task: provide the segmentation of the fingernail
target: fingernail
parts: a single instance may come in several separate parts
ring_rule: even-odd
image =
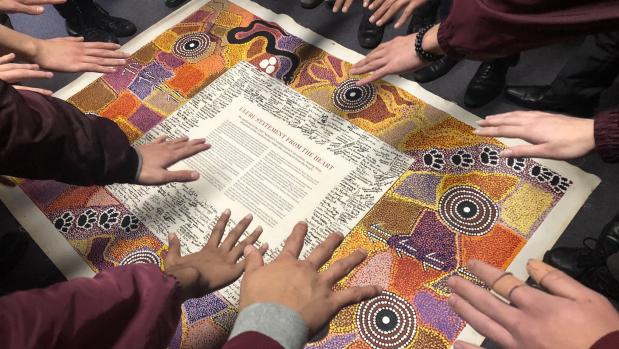
[[[490,115],[485,118],[487,121],[487,119],[491,119],[495,116],[494,115]]]
[[[449,277],[446,284],[447,284],[447,286],[451,289],[454,285],[455,287],[456,279],[455,281],[455,276],[450,276],[452,277]]]
[[[252,214],[250,213],[251,214],[247,214],[245,217],[245,219],[250,220],[253,218]]]
[[[349,8],[345,6],[344,8],[343,6],[342,12],[346,13],[348,9]]]
[[[114,47],[119,48],[122,46],[119,44],[114,44]]]
[[[230,215],[231,213],[230,209],[226,209],[223,213],[225,215]]]
[[[344,234],[343,233],[338,231],[339,232],[332,233],[336,235],[337,235],[343,239],[344,238]]]
[[[194,170],[191,174],[191,179],[193,180],[197,180],[199,177],[199,172],[195,171]]]
[[[359,248],[358,251],[359,251],[366,256],[368,255],[367,249],[366,251],[364,248]]]
[[[378,26],[382,26],[383,21],[381,20],[380,20],[375,24]]]
[[[263,230],[263,228],[259,225],[260,226],[256,227],[255,231],[258,232],[262,232]]]
[[[479,130],[475,129],[477,130],[473,130],[472,133],[474,134],[478,134],[479,132]]]
[[[253,249],[252,245],[249,245],[245,247],[243,251],[244,255],[244,256],[248,256],[253,250]]]
[[[168,236],[168,241],[174,240],[176,238],[176,234],[174,233],[170,233]]]
[[[510,149],[506,149],[502,151],[499,154],[500,157],[508,157],[512,155],[512,151]]]
[[[463,349],[462,345],[458,342],[454,343],[454,349]]]
[[[450,296],[448,299],[448,306],[451,308],[453,308],[455,305],[457,301],[456,297]],[[455,346],[454,347],[455,349]]]
[[[334,6],[333,11],[334,13],[338,11],[338,7],[336,6]]]
[[[124,57],[129,58],[130,56],[130,54],[128,53],[123,53],[124,55]]]
[[[373,17],[372,15],[369,20],[369,21],[373,23],[375,19],[374,15]]]
[[[396,23],[394,27],[396,29],[398,29],[399,28],[401,24],[400,23]]]
[[[307,225],[307,222],[303,221],[299,221],[299,224],[306,225]]]
[[[483,119],[482,120],[478,120],[477,119],[476,124],[480,125],[478,124],[482,124],[480,123],[484,120]]]
[[[269,248],[269,244],[266,242],[262,244],[261,247],[262,248],[267,249]]]
[[[36,7],[36,12],[38,13],[42,13],[44,10],[44,8],[42,7]]]

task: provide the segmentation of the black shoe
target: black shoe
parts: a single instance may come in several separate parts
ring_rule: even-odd
[[[103,9],[99,4],[92,2],[93,3],[88,3],[79,8],[82,13],[85,17],[85,21],[88,21],[97,27],[105,31],[113,34],[117,37],[127,37],[133,35],[137,30],[136,26],[129,20],[117,17],[110,16],[108,12]]]
[[[420,30],[429,25],[434,24],[435,20],[431,17],[418,17],[414,15],[412,15],[412,17],[409,23],[407,30],[407,35],[408,35],[419,32]]]
[[[442,58],[434,62],[429,65],[414,72],[413,76],[417,82],[422,83],[430,82],[440,78],[448,73],[458,62],[458,61],[452,59],[447,56],[443,56]]]
[[[0,13],[0,25],[2,25],[10,29],[14,29],[12,25],[11,21],[8,15],[3,13]]]
[[[597,239],[595,249],[596,252],[609,256],[619,252],[619,214],[617,214],[610,222],[603,227],[602,231]]]
[[[9,273],[20,261],[26,252],[29,246],[30,240],[23,232],[9,232],[0,238],[0,277],[1,277]]]
[[[384,31],[384,26],[379,26],[369,21],[370,15],[364,14],[361,22],[358,29],[358,41],[360,45],[364,48],[368,49],[372,49],[378,46],[381,42],[383,37]]]
[[[185,2],[187,0],[164,0],[164,2],[165,6],[169,8],[173,8],[178,6]]]
[[[495,99],[502,91],[506,81],[506,75],[509,68],[517,65],[520,55],[515,55],[486,62],[482,62],[476,73],[469,84],[465,93],[464,100],[465,105],[472,108],[476,108],[485,105]]]
[[[312,9],[316,7],[317,7],[324,2],[326,1],[324,0],[301,0],[300,3],[302,8],[308,9]]]
[[[510,86],[506,87],[504,93],[507,99],[521,106],[535,110],[542,110],[560,112],[566,112],[589,117],[592,115],[597,103],[594,101],[587,101],[577,100],[570,96],[557,95],[550,85],[543,86]]]
[[[75,37],[84,37],[84,41],[89,42],[106,42],[119,43],[117,37],[113,34],[107,32],[99,28],[86,23],[85,21],[80,18],[70,23],[66,20],[65,25],[68,35]]]
[[[610,299],[619,300],[619,281],[615,277],[609,270],[607,266],[603,266],[598,268],[587,274],[583,278],[582,283],[589,288],[597,292]]]
[[[575,248],[562,247],[552,249],[546,252],[543,258],[544,262],[564,272],[574,279],[582,282],[583,276],[595,269],[606,265],[606,255],[598,253],[593,249],[588,247],[582,248]]]

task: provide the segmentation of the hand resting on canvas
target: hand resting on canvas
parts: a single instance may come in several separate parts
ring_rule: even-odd
[[[197,180],[200,174],[196,171],[183,170],[179,171],[169,171],[167,168],[182,160],[195,155],[210,148],[211,145],[205,143],[205,139],[197,139],[191,140],[186,136],[167,141],[165,136],[160,136],[150,143],[137,147],[142,157],[142,166],[136,184],[147,185],[161,185],[173,182],[189,182]]]
[[[503,157],[532,157],[565,160],[584,156],[595,148],[594,129],[594,120],[566,116],[535,111],[516,111],[503,114],[489,116],[485,119],[477,122],[483,129],[473,131],[476,135],[494,137],[519,138],[534,144],[509,147],[502,152]]]
[[[336,248],[340,245],[344,238],[342,233],[333,233],[322,243],[315,248],[305,261],[298,259],[303,247],[308,227],[306,222],[299,222],[293,229],[278,257],[272,262],[265,266],[260,252],[253,246],[245,246],[246,271],[241,283],[240,303],[239,310],[242,311],[250,305],[260,303],[278,303],[294,310],[301,316],[307,326],[310,338],[319,332],[343,307],[372,298],[380,294],[381,286],[352,287],[335,293],[332,288],[334,284],[346,275],[367,257],[367,251],[359,249],[348,256],[333,263],[327,270],[319,274],[318,271],[331,257]]]
[[[536,260],[530,260],[527,265],[527,271],[538,284],[551,293],[546,293],[527,285],[510,274],[480,261],[470,260],[467,266],[470,272],[495,290],[498,294],[512,302],[515,307],[507,304],[489,292],[460,277],[451,277],[446,284],[455,292],[448,300],[449,306],[481,334],[493,340],[505,349],[520,348],[545,348],[584,349],[589,348],[602,337],[619,329],[619,314],[605,297],[587,288],[557,269]],[[473,349],[478,347],[469,343],[458,341],[454,343],[454,349]]]
[[[231,214],[230,210],[226,210],[221,216],[212,231],[210,238],[201,251],[181,257],[181,246],[178,237],[173,233],[169,235],[169,250],[164,262],[165,272],[175,276],[181,284],[181,297],[183,301],[192,298],[197,298],[218,290],[229,285],[238,279],[245,269],[245,260],[239,261],[243,254],[244,247],[255,243],[264,230],[259,226],[245,239],[238,243],[239,239],[254,218],[250,213],[237,224],[222,241],[223,235]],[[267,250],[268,246],[264,243],[257,252],[261,255]]]

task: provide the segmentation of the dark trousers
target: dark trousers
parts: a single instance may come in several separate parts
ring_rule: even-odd
[[[619,74],[619,32],[612,32],[610,33],[603,33],[592,36],[588,36],[585,41],[577,51],[573,54],[554,80],[551,85],[555,93],[580,100],[590,100],[597,102],[602,91],[611,86]]]
[[[418,7],[413,11],[413,15],[417,17],[425,18],[430,17],[435,19],[438,14],[439,21],[446,19],[449,14],[453,0],[430,0]]]
[[[54,5],[54,7],[63,18],[68,21],[71,21],[81,17],[80,10],[84,10],[89,6],[93,6],[93,0],[68,0],[62,4]]]

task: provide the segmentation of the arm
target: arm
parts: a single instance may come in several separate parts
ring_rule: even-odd
[[[130,145],[126,136],[116,124],[108,119],[83,114],[77,108],[62,100],[28,91],[18,92],[6,82],[0,80],[0,174],[33,179],[51,179],[78,185],[98,185],[134,182],[138,171],[139,159],[137,152]]]
[[[91,347],[164,348],[170,341],[176,329],[181,312],[180,284],[175,277],[164,273],[154,264],[140,264],[107,269],[96,275],[93,279],[79,278],[43,289],[18,292],[0,298],[0,340],[6,349],[21,348],[60,348],[64,347],[85,348]]]
[[[619,331],[615,331],[608,334],[598,340],[590,349],[611,349],[616,347],[617,343],[619,343]]]
[[[619,29],[619,2],[612,0],[603,0],[579,1],[575,0],[555,1],[529,0],[454,0],[449,17],[441,23],[438,33],[438,40],[443,51],[455,59],[487,60],[505,56],[531,49],[545,46],[590,34],[610,31]]]
[[[596,116],[594,122],[594,128],[595,150],[603,161],[611,163],[619,162],[619,109],[613,109],[615,110],[606,111]]]

